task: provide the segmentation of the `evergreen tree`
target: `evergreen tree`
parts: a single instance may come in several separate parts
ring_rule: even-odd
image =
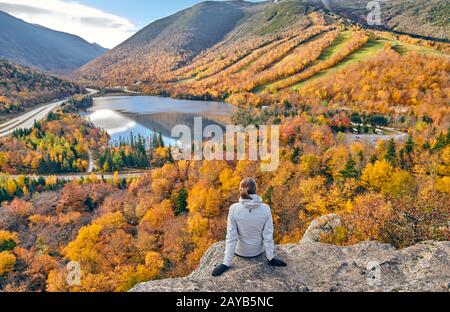
[[[159,146],[159,142],[156,130],[155,128],[154,131],[152,135],[152,141],[151,139],[152,144],[151,144],[153,147],[153,149],[157,149]]]
[[[360,173],[359,171],[356,167],[357,164],[356,163],[351,156],[344,168],[340,173],[345,179],[355,178],[359,178],[360,177]]]
[[[433,147],[432,150],[434,152],[440,151],[447,146],[450,142],[448,132],[445,136],[442,132],[438,137],[436,143]]]
[[[159,147],[164,148],[165,146],[162,136],[162,133],[160,132],[159,131],[158,142]]]
[[[177,216],[181,214],[187,213],[188,211],[187,207],[188,207],[187,199],[188,197],[188,193],[186,189],[185,188],[181,188],[177,194],[176,196],[175,209],[174,213]]]
[[[364,155],[362,150],[358,152],[358,156],[360,164],[361,170],[363,165],[364,159]]]
[[[406,143],[405,148],[406,153],[411,154],[414,150],[414,141],[412,135],[410,135]]]
[[[385,159],[391,163],[393,165],[397,164],[396,163],[397,157],[396,147],[394,139],[391,139],[388,145],[387,151],[385,157]]]
[[[262,198],[265,203],[271,206],[272,204],[272,195],[274,191],[274,190],[273,186],[269,186],[268,190],[263,194]]]
[[[323,162],[322,163],[320,169],[320,175],[326,177],[327,181],[327,182],[330,186],[332,184],[334,180],[332,171],[330,166],[329,163],[330,160],[329,159]]]
[[[405,158],[406,148],[402,149],[401,149],[399,153],[399,166],[403,169],[408,169],[408,163],[406,159]]]
[[[291,162],[295,164],[299,164],[300,160],[300,148],[296,147],[295,146],[292,154],[291,157]]]
[[[134,148],[134,143],[135,145],[134,140],[134,136],[132,131],[130,134],[130,144],[131,148]]]

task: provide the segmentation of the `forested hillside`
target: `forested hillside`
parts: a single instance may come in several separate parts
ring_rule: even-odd
[[[334,212],[342,216],[344,223],[333,232],[322,238],[324,242],[345,245],[367,240],[379,240],[401,248],[427,240],[448,240],[450,144],[449,130],[434,135],[429,121],[418,124],[411,132],[407,142],[381,141],[375,146],[362,142],[346,143],[341,135],[333,136],[333,128],[350,121],[340,113],[332,117],[333,124],[329,124],[323,115],[317,117],[306,112],[290,117],[291,113],[287,111],[269,116],[282,119],[282,158],[279,168],[273,172],[261,172],[258,163],[249,161],[231,162],[216,161],[168,162],[140,178],[123,180],[116,174],[111,180],[104,180],[94,175],[68,183],[58,182],[56,177],[34,180],[23,176],[15,179],[5,175],[0,177],[0,193],[10,200],[3,203],[0,212],[0,289],[7,291],[126,291],[138,283],[158,278],[184,276],[196,268],[201,257],[210,245],[225,238],[226,220],[229,206],[238,199],[238,184],[243,177],[252,176],[257,178],[259,191],[265,202],[271,205],[275,224],[275,239],[277,243],[298,242],[311,221],[320,216]],[[72,260],[80,263],[83,269],[81,286],[71,286],[66,283],[66,264]],[[48,129],[54,122],[50,121],[41,128]]]
[[[242,49],[253,49],[274,40],[278,32],[291,28],[304,28],[312,22],[305,14],[315,9],[298,1],[288,1],[280,6],[273,3],[256,3],[241,1],[225,1],[221,2],[207,1],[151,24],[117,47],[99,58],[88,64],[76,72],[76,76],[84,80],[104,82],[108,84],[129,85],[144,80],[156,80],[163,72],[185,65],[195,57],[212,47],[231,46],[237,47],[243,45]],[[252,40],[256,46],[248,46],[246,40]]]
[[[255,3],[242,1],[204,2],[151,24],[117,47],[75,72],[74,76],[81,80],[101,85],[114,86],[153,85],[168,81],[192,82],[193,78],[218,78],[217,73],[227,77],[231,74],[255,74],[251,67],[256,59],[271,57],[257,72],[273,68],[279,73],[270,80],[267,76],[261,82],[273,82],[280,78],[284,78],[308,69],[317,58],[325,59],[330,63],[314,67],[307,76],[332,67],[356,54],[360,58],[366,58],[373,54],[386,44],[404,44],[399,46],[403,52],[420,47],[425,47],[448,51],[448,45],[394,34],[374,31],[369,32],[356,26],[359,19],[369,14],[368,6],[357,3],[346,11],[339,9],[349,6],[347,2],[330,6],[337,11],[324,11],[321,5],[313,1],[285,0],[286,1]],[[412,13],[422,9],[421,3],[401,0],[382,10],[387,20],[392,21],[395,16],[402,21],[413,21]],[[318,28],[322,28],[322,31],[334,29],[341,34],[335,39],[323,35],[301,38],[305,32],[312,33]],[[442,11],[443,1],[437,0],[426,5],[435,15]],[[424,23],[415,23],[413,34],[426,33]],[[432,21],[437,25],[444,25],[448,20],[435,17]],[[289,67],[292,63],[296,63],[290,72],[279,71],[280,66]],[[357,43],[353,41],[355,35],[370,37]],[[411,14],[409,18],[400,17],[403,6],[407,6],[406,14]],[[439,35],[439,28],[431,28],[427,31]],[[355,16],[346,16],[343,11],[353,12]],[[273,55],[272,48],[278,48],[278,55]],[[214,84],[214,80],[208,79],[208,84]],[[350,17],[354,22],[344,19]],[[298,63],[304,63],[300,69]],[[227,97],[228,91],[221,97]],[[297,62],[301,57],[306,59]]]
[[[5,60],[0,60],[0,114],[6,115],[10,113],[15,113],[20,112],[37,104],[41,104],[47,102],[57,99],[61,99],[74,94],[83,92],[81,87],[73,83],[37,71]]]

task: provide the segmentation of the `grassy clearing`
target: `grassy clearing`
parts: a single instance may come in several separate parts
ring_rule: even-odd
[[[189,83],[197,80],[196,77],[189,77],[191,78],[186,78],[178,81],[175,83],[180,84]]]
[[[324,50],[320,57],[318,58],[317,62],[325,61],[326,60],[338,53],[347,43],[351,38],[354,32],[350,31],[345,31],[340,33],[334,41],[328,48]]]
[[[331,57],[338,53],[348,42],[351,38],[353,34],[353,31],[345,31],[340,33],[334,41],[329,47],[325,49],[318,59],[312,64],[312,66],[326,60]],[[281,78],[276,80],[257,87],[253,92],[255,93],[259,93],[281,81],[287,78]]]
[[[314,80],[322,78],[327,75],[334,73],[340,70],[353,63],[366,60],[374,56],[383,49],[386,44],[393,44],[394,49],[400,54],[404,55],[410,52],[415,52],[429,55],[449,57],[449,55],[443,52],[429,48],[397,41],[393,41],[385,39],[376,40],[370,39],[369,43],[364,47],[348,56],[345,60],[341,62],[332,68],[323,71],[314,76],[293,86],[293,90],[297,90],[301,88],[306,84]]]
[[[416,52],[422,54],[435,56],[442,57],[450,57],[447,53],[430,48],[425,47],[417,45],[410,44],[398,41],[389,41],[394,45],[394,49],[398,52],[403,55],[409,52]],[[388,42],[387,39],[386,42]]]
[[[329,69],[322,71],[316,75],[297,84],[292,87],[296,91],[307,83],[320,78],[340,70],[353,63],[360,61],[366,60],[371,57],[375,56],[378,52],[382,50],[385,45],[388,41],[382,40],[376,40],[370,39],[368,43],[362,48],[356,51],[351,54],[346,58],[335,66]]]
[[[345,31],[340,33],[337,37],[329,47],[325,49],[318,59],[310,66],[312,66],[329,58],[340,51],[345,44],[351,39],[353,35],[353,31]],[[254,93],[258,93],[262,92],[268,88],[287,78],[284,77],[266,83],[255,88],[252,92]],[[287,61],[291,55],[289,55],[282,61]],[[302,48],[301,44],[298,48]]]

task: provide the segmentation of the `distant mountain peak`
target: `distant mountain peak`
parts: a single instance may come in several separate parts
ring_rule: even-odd
[[[28,23],[5,12],[0,11],[0,45],[0,58],[6,59],[20,64],[36,68],[53,73],[68,73],[78,68],[107,51],[108,50],[97,44],[91,44],[82,38],[78,36],[50,29],[43,26]]]
[[[90,43],[94,46],[95,46],[105,51],[105,52],[108,51],[109,51],[109,49],[104,47],[99,44],[95,42]]]

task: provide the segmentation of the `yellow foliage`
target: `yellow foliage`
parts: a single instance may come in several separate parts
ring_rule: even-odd
[[[443,177],[437,180],[435,184],[435,188],[439,191],[445,193],[450,194],[450,177],[448,176],[444,177]]]
[[[9,241],[13,241],[16,245],[20,242],[19,241],[17,233],[10,232],[8,231],[0,230],[0,248],[2,248],[3,244],[4,244]]]
[[[276,186],[282,186],[286,184],[295,174],[298,169],[296,167],[292,162],[287,162],[280,166],[276,173],[276,176],[272,179],[271,180],[271,185]]]
[[[17,189],[17,185],[15,181],[12,179],[8,179],[5,185],[5,189],[8,194],[8,195],[13,196],[15,193]]]
[[[168,200],[164,200],[162,203],[151,209],[146,213],[141,222],[147,224],[151,227],[155,229],[161,229],[163,225],[166,220],[169,220],[174,217],[174,213],[172,209],[172,203]]]
[[[398,170],[392,174],[391,178],[385,183],[382,189],[382,192],[387,195],[394,196],[400,196],[405,195],[414,191],[416,185],[414,177],[406,171],[402,170]]]
[[[221,172],[227,168],[226,162],[220,161],[204,161],[199,171],[200,172],[202,181],[210,185],[213,185],[220,176]]]
[[[158,273],[154,274],[156,275],[158,274],[160,270],[164,267],[164,261],[159,253],[151,251],[152,252],[147,253],[145,257],[145,263],[146,267],[151,268],[155,268]]]
[[[320,169],[320,160],[318,157],[311,154],[308,154],[301,157],[300,166],[300,172],[305,175],[311,175],[311,176],[317,173]]]
[[[3,251],[5,252],[0,252],[0,276],[4,275],[8,273],[13,269],[16,262],[16,256],[10,252],[8,251]]]
[[[233,174],[233,171],[229,168],[225,168],[220,174],[219,178],[222,185],[221,190],[226,194],[228,194],[232,192],[237,190],[239,186],[241,178],[238,176]]]
[[[155,156],[164,159],[169,157],[171,152],[170,148],[166,147],[160,147],[155,150]]]
[[[194,213],[189,216],[188,222],[187,220],[188,229],[189,233],[193,236],[194,240],[195,241],[197,237],[198,238],[202,237],[207,232],[208,228],[208,219],[204,218],[198,213]]]
[[[193,270],[194,269],[195,269],[208,248],[214,243],[214,241],[208,238],[204,238],[206,239],[201,239],[197,240],[195,250],[190,254],[189,254],[187,258],[189,267]]]
[[[450,145],[448,145],[442,150],[441,155],[442,160],[445,166],[450,166]]]
[[[107,214],[101,217],[96,219],[93,223],[93,225],[97,225],[101,227],[101,229],[107,230],[111,230],[118,229],[125,225],[126,221],[123,215],[119,210],[118,212],[112,213]]]
[[[330,165],[332,166],[334,174],[336,174],[344,169],[345,165],[347,162],[349,158],[349,154],[348,149],[347,147],[343,145],[339,145],[339,146],[333,149],[332,157],[331,158]]]
[[[113,181],[113,185],[117,187],[120,183],[119,175],[118,171],[116,171],[114,172]],[[106,162],[105,164],[107,164]]]
[[[441,153],[442,165],[438,166],[438,174],[441,175],[446,176],[450,176],[450,145],[444,148]]]
[[[85,265],[90,267],[96,263],[98,256],[98,254],[94,247],[98,240],[99,239],[102,228],[99,224],[93,224],[81,228],[76,239],[68,244],[64,251],[65,256],[69,259],[73,261],[78,261],[81,265]]]
[[[220,210],[222,202],[221,195],[219,191],[213,187],[206,187],[203,183],[199,183],[194,186],[189,194],[187,201],[189,210],[193,212],[198,212],[208,218],[211,218],[217,215]]]
[[[373,164],[368,164],[366,168],[362,171],[361,182],[362,186],[369,190],[377,191],[381,191],[390,180],[394,172],[392,165],[388,161],[383,159],[382,161],[377,161]]]
[[[62,271],[55,270],[51,270],[48,275],[47,280],[47,286],[46,290],[49,292],[67,292],[70,290],[67,283],[66,279],[67,277],[67,273]]]
[[[25,185],[25,181],[26,177],[24,175],[20,175],[17,179],[17,185],[18,187],[23,188]]]
[[[98,182],[98,178],[96,174],[95,173],[91,173],[88,178],[88,181],[92,183],[96,183]]]
[[[46,185],[49,186],[53,186],[57,184],[57,177],[55,176],[49,176],[46,180]]]
[[[357,197],[355,200],[352,211],[344,217],[344,222],[348,222],[352,225],[351,230],[351,235],[350,244],[362,241],[371,240],[381,240],[382,229],[391,214],[392,210],[391,204],[387,203],[381,194],[370,193]]]

